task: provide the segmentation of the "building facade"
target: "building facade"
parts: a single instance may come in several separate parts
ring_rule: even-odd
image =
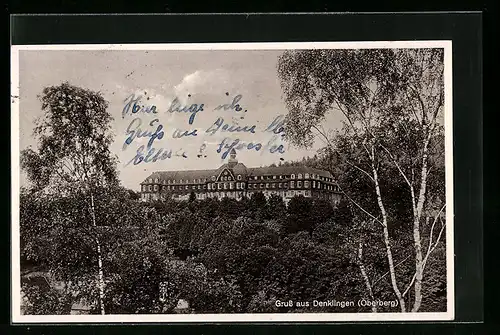
[[[341,197],[338,189],[330,172],[304,166],[286,166],[249,168],[237,161],[234,148],[227,163],[214,170],[159,171],[154,173],[141,183],[141,199],[145,201],[158,200],[169,198],[177,200],[188,200],[191,193],[194,193],[197,199],[216,198],[220,199],[227,197],[239,200],[245,197],[251,197],[252,193],[261,192],[267,197],[274,195],[281,196],[286,203],[294,196],[302,195],[308,197],[325,199],[335,204],[339,202]]]

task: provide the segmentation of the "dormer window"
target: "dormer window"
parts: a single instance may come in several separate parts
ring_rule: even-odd
[[[149,180],[149,183],[152,183],[153,181],[151,177]]]
[[[291,174],[291,179],[295,179],[295,174]]]
[[[240,175],[238,175],[237,178],[238,181],[241,181],[242,180],[242,176]]]
[[[212,176],[212,181],[215,181],[216,179],[216,177],[214,176]]]

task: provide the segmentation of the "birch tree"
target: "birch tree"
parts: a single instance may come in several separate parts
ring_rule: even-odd
[[[45,88],[40,98],[43,114],[38,120],[33,133],[38,142],[37,151],[29,148],[21,152],[21,166],[25,171],[34,189],[42,193],[73,194],[83,194],[86,200],[88,226],[86,230],[91,233],[94,238],[98,264],[97,284],[99,292],[99,306],[101,314],[105,314],[104,297],[104,276],[101,246],[96,209],[95,196],[96,190],[117,185],[116,160],[108,150],[112,140],[110,129],[111,116],[107,110],[108,105],[100,93],[73,86],[66,82],[58,86],[53,86]]]
[[[422,285],[425,267],[432,252],[443,238],[445,225],[441,218],[445,208],[444,196],[443,131],[444,86],[443,73],[443,49],[374,49],[369,50],[307,50],[286,52],[279,58],[278,69],[284,100],[289,112],[286,118],[286,139],[295,145],[309,147],[317,137],[325,143],[327,151],[337,158],[335,162],[346,167],[343,171],[355,176],[349,183],[339,184],[339,188],[364,220],[377,226],[384,245],[388,271],[384,278],[388,278],[402,312],[418,312],[422,303]],[[411,230],[413,249],[412,258],[393,254],[396,243],[395,235],[398,228]],[[396,258],[414,261],[410,278],[398,276]],[[334,131],[323,126],[335,112],[342,121],[343,127]],[[360,261],[361,271],[367,285],[367,290],[371,296],[373,283],[368,280],[364,263]],[[394,198],[395,183],[404,185],[399,201]],[[361,261],[365,253],[361,242],[355,247]],[[345,179],[334,166],[329,166],[339,180]],[[352,192],[350,188],[367,189],[366,193]],[[409,215],[404,215],[394,206],[409,210]],[[413,295],[411,303],[407,307],[408,296],[412,289]],[[434,184],[429,186],[429,180],[434,180]],[[430,221],[430,213],[436,213]]]

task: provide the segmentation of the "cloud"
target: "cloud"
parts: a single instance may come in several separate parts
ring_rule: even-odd
[[[208,95],[215,94],[219,96],[227,89],[227,86],[230,81],[230,73],[223,69],[217,69],[213,70],[198,70],[192,73],[185,75],[180,83],[174,86],[174,93],[181,101],[186,99],[189,94],[193,95],[198,94]]]

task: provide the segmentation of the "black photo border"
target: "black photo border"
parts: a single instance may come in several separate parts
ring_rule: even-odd
[[[483,160],[482,67],[482,14],[478,12],[460,13],[362,13],[340,14],[321,13],[311,14],[212,14],[152,15],[138,14],[116,15],[21,15],[10,16],[11,45],[44,44],[93,44],[257,42],[399,41],[418,40],[451,40],[453,51],[453,76],[454,202],[455,218],[454,222],[455,270],[455,321],[439,323],[454,333],[458,324],[470,329],[471,323],[482,322],[484,318],[483,269]],[[90,325],[80,328],[73,325],[56,326],[61,332],[84,333],[93,332],[120,333],[131,325],[122,326]],[[400,332],[401,322],[379,323],[354,322],[341,326],[357,333],[381,326],[390,331]],[[159,331],[184,333],[185,328],[192,328],[193,324],[152,325]],[[245,322],[221,325],[229,331],[244,331]],[[41,329],[39,325],[14,325],[10,326],[20,332]],[[277,332],[276,324],[266,323],[258,326],[259,332]],[[279,331],[294,333],[298,331],[297,325],[280,323]],[[326,324],[313,323],[314,331],[336,331]],[[203,327],[201,331],[223,331],[212,324]],[[405,322],[414,326],[421,324],[432,326],[435,322]],[[8,236],[10,246],[10,230],[3,236]],[[7,274],[10,282],[10,270]]]

